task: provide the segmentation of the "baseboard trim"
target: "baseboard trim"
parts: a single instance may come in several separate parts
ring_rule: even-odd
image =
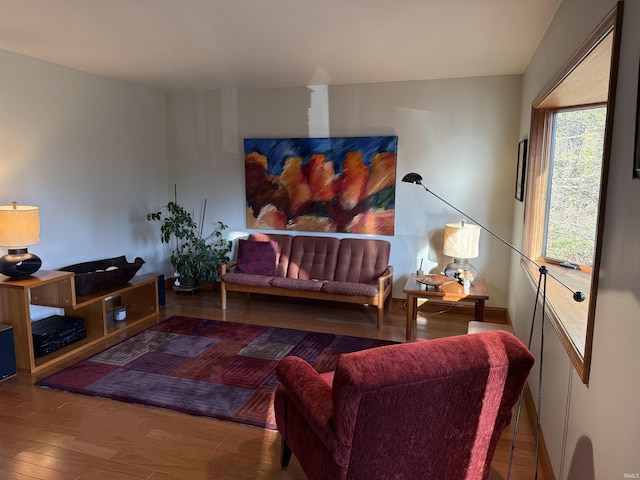
[[[555,476],[553,470],[550,457],[546,445],[542,429],[540,430],[539,453],[539,467],[544,480],[555,480]],[[532,393],[527,382],[524,389],[524,404],[529,420],[532,432],[536,433],[537,427],[537,412]]]
[[[474,306],[468,303],[464,305],[452,302],[428,299],[430,300],[418,299],[418,311],[425,309],[429,310],[430,306],[439,311],[445,307],[452,313],[474,317],[475,311]],[[485,320],[497,323],[511,324],[510,318],[507,309],[503,307],[484,307]],[[392,298],[393,308],[406,309],[406,299],[402,298]]]

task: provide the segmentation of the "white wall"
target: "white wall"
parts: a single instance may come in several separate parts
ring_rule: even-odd
[[[597,301],[590,385],[583,385],[553,329],[547,324],[545,341],[542,408],[542,427],[557,478],[573,480],[605,479],[630,478],[640,478],[640,358],[638,345],[640,340],[640,219],[640,180],[632,178],[640,42],[640,0],[626,0],[625,7],[611,159],[602,260]],[[537,94],[580,46],[615,5],[613,0],[564,0],[524,75],[520,133],[527,136],[530,126],[531,103]],[[529,332],[534,295],[518,263],[514,262],[509,303],[512,319],[521,338]],[[520,242],[523,211],[520,207],[514,212],[515,240]],[[537,373],[530,378],[531,389],[537,393]]]
[[[119,255],[140,256],[148,262],[141,271],[158,271],[170,276],[167,248],[159,245],[157,227],[143,219],[146,213],[162,206],[177,187],[179,201],[200,216],[202,199],[208,199],[207,222],[221,220],[229,225],[230,238],[246,235],[244,199],[243,137],[285,137],[306,136],[399,135],[396,210],[396,236],[387,238],[392,242],[392,263],[396,270],[395,296],[401,296],[406,275],[424,258],[424,271],[438,271],[450,260],[441,256],[443,224],[460,219],[459,215],[420,188],[399,182],[404,174],[415,170],[424,176],[426,185],[504,237],[510,237],[513,200],[521,76],[512,76],[330,87],[319,86],[282,89],[171,94],[165,95],[128,84],[88,74],[16,54],[0,51],[0,196],[0,203],[17,202],[38,205],[41,210],[41,243],[29,249],[41,257],[46,270],[74,263]],[[483,233],[480,257],[473,262],[490,285],[490,305],[505,306],[508,290],[506,248]]]
[[[208,220],[221,220],[228,225],[231,239],[246,235],[244,186],[243,139],[247,137],[306,137],[329,131],[331,136],[397,135],[399,139],[396,187],[396,214],[395,237],[386,237],[391,243],[391,262],[395,269],[394,296],[401,297],[406,277],[424,257],[423,271],[440,271],[449,260],[441,255],[444,224],[460,220],[460,215],[418,187],[402,183],[401,176],[412,171],[422,173],[426,186],[505,238],[511,238],[515,181],[521,89],[521,76],[502,76],[460,79],[328,87],[297,88],[172,94],[167,97],[169,185],[177,184],[179,200],[198,213],[201,199],[208,198]],[[480,245],[480,257],[473,262],[487,280],[490,291],[490,305],[505,306],[508,292],[508,249],[483,232]]]
[[[157,227],[146,221],[144,215],[167,201],[167,179],[164,95],[125,83],[87,74],[60,66],[0,50],[0,204],[6,205],[15,200],[22,204],[40,206],[41,243],[28,248],[43,259],[43,269],[53,269],[76,263],[124,255],[131,261],[138,255],[148,262],[140,272],[166,270],[164,249],[160,247]]]

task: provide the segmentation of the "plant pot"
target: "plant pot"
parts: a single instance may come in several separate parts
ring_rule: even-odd
[[[200,286],[200,283],[198,279],[194,277],[184,277],[182,276],[178,278],[179,284],[180,287],[191,288],[196,288]]]

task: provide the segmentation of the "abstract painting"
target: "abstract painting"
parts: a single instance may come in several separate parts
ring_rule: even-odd
[[[366,137],[304,138],[260,139],[248,138],[244,140],[245,163],[247,228],[259,229],[387,235],[394,235],[395,201],[395,185],[398,136],[373,136]]]

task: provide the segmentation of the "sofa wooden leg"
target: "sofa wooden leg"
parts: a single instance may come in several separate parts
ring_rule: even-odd
[[[221,285],[221,310],[226,310],[227,308],[227,299],[226,290],[224,284],[224,282],[222,282]]]
[[[284,439],[282,439],[282,445],[281,466],[284,468],[288,466],[291,458],[292,452],[290,448]]]
[[[384,304],[379,304],[377,307],[377,328],[379,329],[382,327],[384,314]]]

